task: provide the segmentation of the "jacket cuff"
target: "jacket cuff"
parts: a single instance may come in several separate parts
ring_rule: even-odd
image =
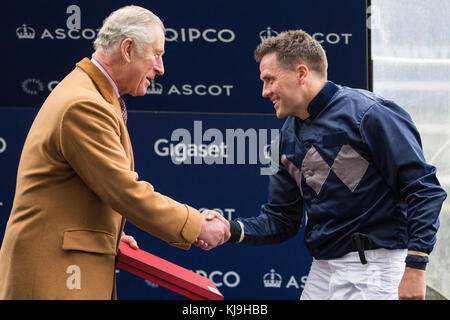
[[[238,221],[237,222],[231,221],[229,221],[230,225],[230,233],[231,235],[228,241],[228,242],[233,243],[239,243],[243,240],[244,236],[244,228],[242,222]]]
[[[429,262],[429,258],[427,253],[418,251],[409,250],[405,262],[407,263],[405,264],[412,263],[416,263],[425,264]]]
[[[185,205],[185,206],[187,210],[187,216],[185,224],[182,229],[181,232],[182,237],[189,243],[189,245],[196,241],[199,235],[200,235],[202,224],[202,220],[201,215],[199,211],[187,205]]]
[[[427,263],[421,262],[406,262],[406,267],[422,270],[426,270]]]

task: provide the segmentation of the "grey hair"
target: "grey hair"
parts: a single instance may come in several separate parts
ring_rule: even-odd
[[[160,18],[150,11],[144,8],[138,6],[130,5],[121,8],[113,12],[104,20],[103,25],[99,31],[96,39],[94,42],[94,49],[109,57],[127,37],[128,38],[132,39],[137,50],[139,56],[142,52],[144,47],[149,44],[155,41],[155,36],[154,27],[160,26],[165,34],[165,28]]]

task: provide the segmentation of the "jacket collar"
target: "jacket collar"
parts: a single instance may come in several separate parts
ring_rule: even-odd
[[[321,90],[313,99],[308,106],[307,110],[310,115],[311,116],[307,119],[314,119],[322,110],[329,102],[336,92],[337,91],[339,90],[339,86],[338,86],[331,81],[327,81],[323,88]]]
[[[107,101],[111,104],[115,105],[119,105],[117,95],[114,88],[110,82],[107,78],[103,73],[90,59],[85,58],[75,65],[86,72],[93,81],[98,90],[104,98]]]

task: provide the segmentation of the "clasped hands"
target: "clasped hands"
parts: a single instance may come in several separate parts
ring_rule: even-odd
[[[202,225],[200,234],[194,244],[195,245],[205,250],[209,250],[221,245],[229,240],[230,236],[230,225],[228,221],[219,213],[215,211],[211,210],[204,210],[202,213]]]

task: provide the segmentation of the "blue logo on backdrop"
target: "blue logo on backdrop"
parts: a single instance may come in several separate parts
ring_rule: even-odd
[[[267,27],[266,29],[262,30],[259,34],[259,35],[261,42],[269,39],[273,37],[276,37],[279,33],[271,28],[272,27]]]
[[[34,28],[29,27],[28,28],[26,24],[23,24],[22,27],[17,28],[16,31],[17,37],[20,39],[34,39],[36,34]]]
[[[179,29],[176,29],[168,27],[166,30],[166,42],[193,42],[198,40],[202,40],[209,43],[221,42],[222,43],[230,43],[234,41],[236,37],[236,35],[234,31],[230,29],[222,29],[218,30],[213,28],[208,28],[201,30],[192,27],[188,28],[183,27]]]

